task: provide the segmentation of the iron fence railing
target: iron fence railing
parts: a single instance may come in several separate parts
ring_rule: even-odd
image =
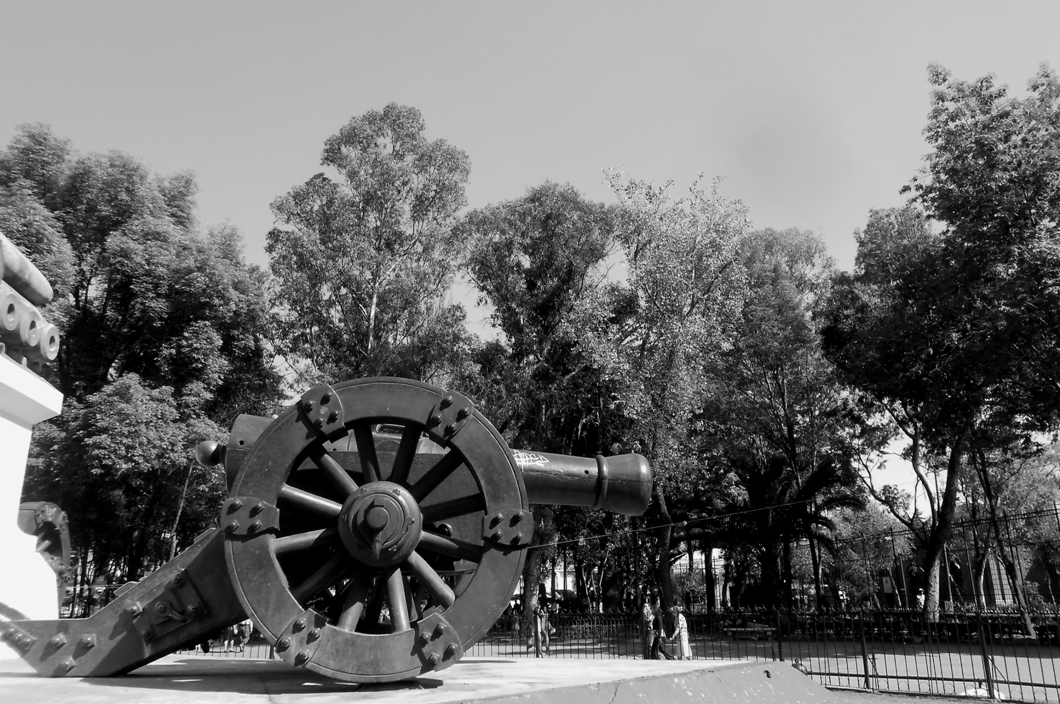
[[[837,611],[827,612],[760,610],[686,615],[692,658],[706,660],[784,661],[796,666],[826,686],[904,693],[940,695],[971,695],[1029,702],[1060,702],[1060,612],[1040,612],[1029,615],[1036,636],[1027,636],[1026,620],[1019,613],[1005,611],[944,613],[934,623],[916,611]],[[541,633],[539,650],[532,633],[524,632],[518,613],[506,612],[480,641],[467,650],[466,657],[511,658],[533,657],[640,660],[644,656],[640,615],[635,613],[551,613],[547,638]],[[226,649],[224,641],[216,639],[209,643],[209,656],[224,657],[273,658],[273,652],[257,633],[241,649]],[[667,655],[676,656],[677,647],[671,639],[663,647]]]

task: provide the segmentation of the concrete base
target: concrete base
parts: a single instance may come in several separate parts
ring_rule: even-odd
[[[488,702],[500,704],[606,704],[736,703],[767,704],[786,702],[836,704],[833,694],[784,662],[685,661],[504,659],[469,658],[442,672],[401,683],[366,685],[337,682],[277,661],[231,660],[173,655],[120,678],[54,679],[39,677],[20,661],[0,661],[0,701],[28,704],[62,702],[107,703],[119,701],[153,704],[223,703],[234,704],[266,702],[277,704],[359,702],[415,704],[438,704],[452,702]]]
[[[0,566],[0,620],[19,615],[36,619],[54,619],[58,617],[55,574],[35,551],[36,539],[20,531],[16,524],[25,474],[26,464],[33,425],[60,413],[63,396],[44,380],[5,356],[0,355]],[[15,653],[0,642],[0,659],[14,657]]]

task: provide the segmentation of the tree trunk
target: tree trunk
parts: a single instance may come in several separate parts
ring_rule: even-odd
[[[939,614],[939,603],[940,571],[944,546],[952,525],[955,512],[961,465],[965,445],[971,430],[966,427],[951,448],[948,460],[946,482],[936,515],[936,520],[926,543],[926,549],[924,570],[926,579],[924,609],[925,618],[930,622],[937,622]]]
[[[654,489],[656,512],[656,516],[661,524],[657,531],[658,540],[656,560],[656,577],[660,590],[660,599],[663,609],[668,612],[673,605],[673,586],[670,565],[671,549],[670,545],[673,531],[666,498],[660,483],[656,482]]]

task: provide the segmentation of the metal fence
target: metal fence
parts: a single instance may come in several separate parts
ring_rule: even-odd
[[[1037,637],[1026,638],[1023,616],[1015,612],[942,613],[938,622],[928,622],[920,612],[902,610],[817,612],[765,610],[761,611],[734,611],[686,615],[692,658],[704,660],[784,661],[796,666],[826,686],[899,693],[990,697],[1025,702],[1060,702],[1060,612],[1040,612],[1032,615]],[[537,644],[522,631],[518,613],[506,612],[485,637],[467,651],[466,657],[508,658],[643,659],[641,619],[637,613],[555,613],[550,616],[548,637]],[[217,639],[209,643],[208,657],[265,659],[273,657],[272,649],[257,633],[243,647]],[[663,647],[667,655],[676,656],[676,645],[671,639]]]

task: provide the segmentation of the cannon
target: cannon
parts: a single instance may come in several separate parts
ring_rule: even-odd
[[[198,537],[188,549],[138,583],[123,586],[109,605],[87,619],[0,622],[0,636],[41,674],[53,676],[105,676],[123,674],[171,652],[203,642],[223,628],[249,617],[285,663],[344,681],[389,683],[452,666],[499,619],[516,589],[533,532],[532,503],[588,506],[629,515],[644,513],[651,497],[651,474],[646,460],[637,454],[586,459],[510,448],[467,397],[423,383],[395,378],[372,378],[312,388],[277,418],[238,417],[225,444],[203,442],[196,450],[203,465],[224,464],[229,488],[215,527]]]
[[[0,233],[0,354],[7,356],[39,373],[43,366],[53,363],[58,356],[60,341],[58,329],[44,318],[36,306],[51,302],[53,295],[52,286],[41,273],[6,236]]]

